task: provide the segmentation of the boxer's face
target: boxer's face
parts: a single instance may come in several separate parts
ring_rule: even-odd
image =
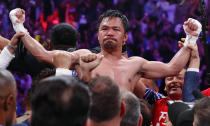
[[[179,74],[175,76],[167,77],[165,79],[165,90],[167,93],[169,97],[176,97],[176,96],[180,98],[181,98],[182,94],[182,90],[184,82],[184,78],[186,70],[184,68]]]
[[[127,33],[125,34],[124,28],[122,22],[120,18],[116,17],[111,17],[113,18],[107,17],[105,18],[104,18],[100,24],[98,32],[98,39],[100,44],[103,49],[109,50],[113,50],[117,48],[122,48],[123,42],[124,44],[128,37]]]

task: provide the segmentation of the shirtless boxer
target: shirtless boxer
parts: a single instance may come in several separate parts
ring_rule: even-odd
[[[137,85],[135,81],[138,81],[140,77],[151,78],[162,78],[167,76],[171,76],[175,75],[180,72],[187,62],[189,58],[190,54],[190,48],[188,48],[189,44],[186,45],[180,49],[168,64],[160,62],[154,61],[148,61],[140,57],[134,57],[126,58],[122,56],[122,46],[128,38],[128,21],[125,15],[122,14],[115,10],[108,10],[100,16],[98,24],[98,38],[101,48],[101,53],[104,57],[101,62],[96,68],[91,71],[89,78],[92,78],[98,75],[108,76],[114,80],[118,84],[121,89],[125,89],[133,92]],[[88,55],[92,55],[89,51],[84,49],[73,52],[72,53],[68,52],[55,50],[56,51],[47,51],[37,42],[30,35],[26,34],[25,36],[21,38],[26,48],[38,59],[45,62],[53,64],[54,59],[62,59],[67,58],[69,62],[62,62],[58,67],[69,68],[75,63],[79,63],[79,58],[84,54]],[[196,41],[201,30],[201,26],[199,22],[193,19],[184,22],[185,29],[187,36],[186,43],[189,42]],[[17,32],[24,32],[26,31],[23,25],[25,12],[20,9],[15,9],[10,12],[10,18],[13,24],[14,30]],[[90,56],[87,58],[83,56],[82,59],[84,62],[91,60]],[[94,55],[91,57],[95,57]]]

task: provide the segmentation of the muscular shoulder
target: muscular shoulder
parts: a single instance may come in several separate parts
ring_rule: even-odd
[[[138,67],[142,67],[142,64],[146,63],[148,61],[144,59],[144,58],[136,56],[131,56],[133,57],[128,58],[129,61],[135,64],[132,65],[136,64],[134,65],[138,65]]]
[[[129,65],[131,65],[132,69],[136,74],[141,74],[139,75],[144,76],[144,70],[141,68],[143,68],[143,64],[144,64],[148,61],[144,59],[144,58],[136,56],[134,56],[129,58],[128,59]]]
[[[81,49],[71,52],[66,51],[62,50],[58,50],[48,51],[53,54],[59,53],[70,54],[77,54],[81,55],[84,54],[91,53],[89,50],[85,49]]]
[[[71,53],[75,53],[80,55],[84,55],[92,52],[86,49],[80,49],[78,50],[77,50]]]
[[[81,52],[86,53],[90,53],[92,52],[87,49],[80,49],[75,51],[76,52]]]
[[[50,54],[55,55],[62,53],[63,54],[67,54],[71,53],[63,50],[51,50],[53,51],[48,51]]]
[[[135,56],[131,56],[133,57],[129,57],[128,60],[133,61],[145,61],[145,59],[141,57]]]

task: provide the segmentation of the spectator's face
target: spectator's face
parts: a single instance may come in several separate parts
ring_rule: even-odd
[[[165,88],[165,90],[167,93],[169,97],[176,97],[181,98],[182,93],[182,89],[184,82],[184,78],[186,70],[184,68],[179,74],[175,76],[167,77],[165,79],[165,85],[166,83]]]
[[[125,33],[123,25],[121,19],[116,17],[111,18],[107,17],[105,18],[104,18],[100,24],[98,32],[98,39],[100,44],[102,48],[108,50],[112,50],[118,48],[120,48],[121,49],[123,44],[124,44],[128,37],[127,33],[126,35]]]

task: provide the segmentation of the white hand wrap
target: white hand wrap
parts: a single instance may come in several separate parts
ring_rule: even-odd
[[[24,28],[23,23],[17,23],[18,17],[17,19],[16,13],[17,9],[12,9],[14,10],[10,11],[9,16],[13,26],[13,30],[14,29],[16,33],[23,32],[23,33],[27,33],[27,30]],[[23,15],[24,17],[25,19],[25,15]]]
[[[197,68],[188,68],[187,71],[199,72],[199,69]]]
[[[196,19],[189,18],[188,21],[190,20],[198,26],[198,29],[194,32],[198,34],[198,36],[194,36],[190,34],[186,31],[187,27],[186,25],[183,25],[183,28],[186,34],[186,38],[184,44],[185,47],[187,44],[196,44],[196,42],[200,33],[202,30],[202,26],[199,21],[195,20]]]
[[[4,48],[1,53],[0,56],[0,69],[6,69],[10,62],[15,56],[9,52],[10,51],[6,48],[8,47],[4,47]]]
[[[72,76],[72,71],[68,69],[62,68],[56,68],[56,72],[55,76],[64,75]]]

